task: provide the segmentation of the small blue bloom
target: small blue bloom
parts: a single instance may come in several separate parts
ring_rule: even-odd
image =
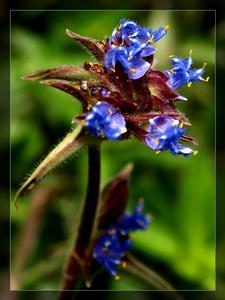
[[[120,22],[120,24],[117,29],[118,36],[117,37],[117,38],[121,38],[122,42],[128,41],[129,38],[133,36],[133,37],[137,35],[140,29],[140,26],[135,22],[130,20],[122,19]]]
[[[143,60],[144,57],[148,57],[156,52],[156,48],[152,47],[151,44],[157,41],[163,37],[167,33],[166,27],[160,27],[158,30],[154,31],[148,28],[144,28],[140,27],[137,23],[130,20],[122,19],[119,26],[115,28],[109,41],[109,49],[105,56],[104,64],[107,70],[110,71],[115,72],[116,63],[119,63],[127,74],[130,79],[137,79],[142,77],[149,69],[150,65],[147,61]]]
[[[165,73],[167,74],[169,78],[168,82],[171,87],[176,90],[182,86],[187,84],[189,87],[193,81],[200,81],[198,80],[204,81],[208,81],[209,77],[208,76],[205,80],[202,76],[204,72],[204,69],[206,64],[204,64],[202,68],[196,69],[198,68],[192,69],[194,70],[191,69],[192,61],[191,54],[190,56],[185,58],[175,57],[170,60],[172,67],[170,70],[166,70]]]
[[[111,105],[106,102],[102,101],[102,102],[98,101],[96,105],[92,106],[91,111],[86,114],[85,119],[85,125],[88,131],[90,131],[93,135],[98,136],[106,137],[108,139],[113,141],[118,140],[122,137],[120,136],[127,131],[124,117],[121,114],[117,113],[116,109]]]
[[[164,27],[160,26],[157,30],[154,31],[150,28],[144,28],[140,26],[135,22],[131,20],[122,19],[120,22],[119,26],[113,30],[112,36],[110,40],[111,46],[113,42],[114,43],[118,45],[119,42],[125,43],[125,42],[130,44],[135,43],[152,42],[150,43],[156,42],[162,38],[167,32],[167,30],[169,27],[168,25]]]
[[[117,266],[122,264],[122,260],[126,253],[126,252],[130,250],[132,244],[132,240],[130,239],[128,234],[137,230],[143,229],[142,230],[146,229],[150,222],[150,217],[143,214],[143,210],[144,206],[142,202],[139,202],[136,206],[135,211],[131,214],[126,214],[122,215],[117,224],[111,225],[99,239],[95,245],[93,249],[93,256],[110,274],[114,276],[117,274],[116,269]]]
[[[97,242],[93,250],[93,257],[113,276],[117,275],[116,269],[117,265],[119,265],[122,263],[122,259],[126,252],[130,249],[132,242],[128,237],[125,238],[121,237],[119,232],[117,226],[111,226],[103,235]]]
[[[146,138],[146,143],[149,147],[158,152],[168,150],[173,154],[177,155],[178,154],[182,154],[187,157],[190,153],[197,154],[197,152],[190,148],[179,144],[179,141],[186,129],[184,128],[183,123],[170,117],[157,116],[150,120],[150,125],[149,132]]]
[[[154,42],[158,42],[156,41],[160,40],[165,34],[166,36],[167,30],[169,26],[168,25],[164,27],[160,26],[158,29],[158,30],[152,32],[152,36],[151,37],[153,41]]]
[[[126,213],[120,218],[119,222],[119,226],[121,233],[126,234],[124,233],[129,233],[134,231],[142,229],[143,230],[147,228],[151,221],[150,216],[146,215],[143,214],[144,205],[143,202],[139,202],[136,206],[136,207],[133,213],[131,214]]]
[[[108,70],[115,71],[115,69],[116,63],[120,63],[124,70],[127,74],[130,79],[137,79],[143,76],[148,70],[150,66],[150,64],[146,61],[141,58],[147,56],[148,56],[154,53],[155,52],[155,48],[148,45],[146,48],[145,45],[142,45],[137,48],[131,47],[123,48],[125,47],[120,47],[111,49],[106,53],[105,58],[105,66]]]

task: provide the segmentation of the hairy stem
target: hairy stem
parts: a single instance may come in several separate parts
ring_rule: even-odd
[[[79,277],[82,264],[82,259],[85,255],[88,246],[92,235],[92,231],[94,227],[96,212],[98,204],[99,195],[100,179],[100,145],[88,145],[88,160],[89,165],[88,176],[88,181],[86,197],[83,210],[74,248],[72,252],[69,257],[65,270],[64,282],[62,287],[63,291],[62,291],[59,299],[64,300],[64,299],[68,300],[72,294],[65,292],[69,290],[74,290],[75,285]]]

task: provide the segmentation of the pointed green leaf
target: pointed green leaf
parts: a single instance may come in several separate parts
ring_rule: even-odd
[[[99,62],[103,62],[104,60],[105,51],[104,50],[104,43],[100,41],[98,41],[94,39],[82,36],[73,32],[68,29],[66,29],[66,32],[68,36],[72,38],[76,41],[85,46],[96,58]]]
[[[64,160],[77,151],[83,146],[84,142],[84,136],[81,124],[74,129],[74,130],[67,134],[65,138],[53,149],[39,165],[18,191],[15,196],[14,202],[16,207],[18,199],[24,195],[27,192],[33,189],[36,184],[47,174]]]

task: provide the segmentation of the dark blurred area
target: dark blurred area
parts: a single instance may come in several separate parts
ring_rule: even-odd
[[[192,122],[192,127],[187,132],[197,138],[199,155],[187,159],[164,154],[157,156],[148,149],[134,140],[122,143],[107,143],[103,146],[102,179],[104,184],[129,161],[133,161],[135,166],[131,182],[131,197],[130,208],[134,207],[135,203],[141,195],[145,198],[146,210],[154,214],[154,221],[148,232],[135,234],[133,254],[164,277],[178,289],[185,290],[213,290],[215,281],[215,126],[215,79],[218,86],[224,77],[221,75],[225,68],[223,46],[224,46],[225,24],[221,17],[217,18],[217,41],[220,45],[216,50],[221,63],[217,65],[217,77],[215,78],[215,23],[214,12],[179,11],[161,11],[61,12],[45,11],[19,12],[13,11],[11,15],[11,151],[12,158],[11,177],[12,196],[25,177],[65,134],[70,128],[70,122],[73,116],[80,112],[80,105],[69,96],[58,91],[35,83],[21,81],[21,76],[36,70],[60,65],[81,64],[86,60],[92,59],[88,53],[65,35],[65,29],[68,28],[80,34],[100,39],[111,33],[121,17],[125,17],[138,21],[141,25],[156,28],[161,25],[170,24],[170,29],[165,39],[157,43],[156,68],[165,70],[169,66],[168,55],[174,54],[186,57],[192,48],[194,66],[199,67],[207,61],[206,75],[211,77],[209,83],[197,83],[189,89],[185,87],[179,93],[188,97],[189,102],[177,104],[186,114]],[[20,278],[11,278],[11,284],[21,290],[53,290],[58,289],[62,275],[62,268],[73,242],[78,215],[85,191],[87,160],[86,151],[83,150],[48,177],[34,193],[23,198],[18,211],[11,207],[11,238],[12,266],[20,270]],[[222,222],[224,214],[224,203],[217,201],[218,220],[217,235],[217,288],[220,292],[214,297],[202,293],[195,299],[222,299],[224,292],[224,264],[225,238]],[[113,290],[148,290],[148,285],[124,273],[120,281],[109,280],[103,284]],[[41,211],[28,255],[24,257],[22,244],[24,231],[37,207]],[[218,145],[218,195],[223,194],[222,175],[224,175],[224,138]],[[32,299],[57,299],[55,294],[44,294],[32,293]],[[157,299],[158,293],[132,295],[135,299]],[[56,9],[59,1],[43,1],[43,8]],[[11,299],[27,299],[27,293],[10,293]],[[2,181],[1,195],[7,196],[6,181]],[[217,128],[221,125],[219,118],[223,111],[217,108]],[[114,298],[115,294],[102,293],[102,299]],[[194,299],[196,293],[184,295],[186,299]],[[1,250],[7,263],[7,247]],[[3,142],[7,140],[7,129],[1,137]],[[176,2],[168,1],[168,8],[173,8]],[[39,205],[40,195],[44,195],[43,206]],[[14,8],[22,7],[23,1],[15,4]],[[8,223],[3,211],[3,225]],[[220,98],[220,89],[217,93],[217,106]],[[77,293],[73,299],[79,299],[81,295]],[[68,7],[68,2],[63,1],[64,8]],[[153,0],[152,9],[158,4]],[[139,8],[145,8],[144,2]]]

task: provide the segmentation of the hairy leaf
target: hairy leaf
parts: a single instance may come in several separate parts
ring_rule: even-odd
[[[66,29],[66,31],[67,35],[75,40],[86,47],[96,58],[99,62],[103,62],[105,53],[104,48],[105,46],[103,42],[97,40],[82,36],[73,32],[68,29]]]
[[[14,202],[17,206],[17,200],[21,197],[27,192],[33,189],[38,182],[47,174],[58,165],[83,146],[84,142],[84,136],[82,126],[78,125],[74,130],[67,134],[65,138],[53,149],[39,165],[18,191],[15,196]]]
[[[81,66],[63,66],[59,67],[56,67],[56,68],[40,70],[29,74],[23,77],[22,79],[29,80],[34,80],[53,79],[62,79],[70,81],[73,81],[88,80],[94,77],[94,76],[83,67]]]

